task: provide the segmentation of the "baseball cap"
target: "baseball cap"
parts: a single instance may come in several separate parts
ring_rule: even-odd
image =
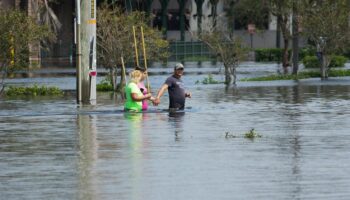
[[[177,63],[174,68],[176,70],[180,69],[184,69],[184,68],[183,64],[179,63]]]

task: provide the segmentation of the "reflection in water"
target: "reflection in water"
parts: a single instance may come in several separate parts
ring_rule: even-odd
[[[293,195],[293,199],[300,199],[301,193],[301,186],[300,182],[302,178],[302,176],[300,168],[300,157],[301,151],[300,136],[296,131],[295,134],[292,139],[291,143],[292,147],[292,154],[293,152],[292,161],[292,174],[294,178],[294,180],[292,180],[295,186],[295,187],[292,194]]]
[[[142,199],[141,185],[141,179],[143,176],[143,171],[144,165],[143,167],[144,153],[144,137],[142,129],[143,127],[143,120],[147,118],[147,113],[142,113],[124,112],[124,118],[126,119],[128,126],[128,138],[129,154],[131,165],[131,180],[130,180],[132,188],[131,194],[133,199]]]
[[[49,101],[13,101],[11,105],[0,104],[0,133],[1,137],[0,154],[0,178],[4,184],[0,184],[0,191],[2,199],[142,199],[146,200],[177,199],[252,199],[349,199],[350,137],[349,109],[350,89],[349,85],[296,85],[287,86],[280,85],[265,87],[252,86],[226,90],[222,85],[198,86],[198,89],[191,88],[196,97],[189,101],[189,105],[195,107],[196,112],[178,113],[159,112],[147,113],[121,113],[122,105],[116,108],[112,101],[101,101],[94,111],[79,115],[73,114],[71,102]],[[243,137],[225,139],[221,136],[227,130],[239,136],[251,128],[255,128],[262,138],[249,142]],[[78,168],[73,166],[78,162]]]
[[[174,112],[169,112],[169,122],[170,122],[174,129],[175,142],[176,141],[180,141],[181,137],[181,133],[182,134],[184,130],[182,125],[185,113],[185,111],[181,111],[177,112],[176,111]]]
[[[79,158],[79,199],[101,199],[97,197],[98,189],[96,183],[96,176],[92,173],[95,164],[98,158],[97,150],[98,152],[97,131],[96,126],[97,116],[95,115],[77,115],[78,126],[79,146],[80,151]]]

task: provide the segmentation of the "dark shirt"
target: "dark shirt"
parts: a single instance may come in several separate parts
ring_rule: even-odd
[[[168,85],[169,103],[169,109],[174,109],[183,110],[185,106],[185,92],[184,85],[181,79],[176,78],[173,74],[172,76],[168,77],[166,81],[164,83]]]

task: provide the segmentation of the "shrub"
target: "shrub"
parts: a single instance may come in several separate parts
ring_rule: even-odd
[[[332,55],[331,61],[329,67],[344,67],[346,62],[347,62],[347,58],[343,56],[334,55],[333,57]]]
[[[212,74],[208,74],[208,77],[205,77],[201,82],[203,84],[219,84],[220,82],[214,79]],[[198,80],[195,82],[196,84],[200,83],[200,81]]]
[[[96,87],[97,91],[101,91],[103,92],[110,91],[114,91],[114,89],[112,85],[110,80],[110,76],[107,76],[106,78],[96,85]]]
[[[316,68],[320,67],[320,63],[317,57],[318,56],[306,56],[302,61],[306,69],[307,68]],[[344,67],[347,60],[347,58],[343,56],[335,55],[334,54],[331,58],[330,64],[329,66],[330,68],[339,67]]]
[[[299,51],[299,59],[302,60],[307,56],[312,56],[316,55],[316,49],[313,47],[308,47],[304,48],[301,48]]]
[[[305,56],[302,61],[302,64],[303,62],[305,68],[316,68],[320,67],[320,63],[317,57],[318,56]]]
[[[110,83],[106,82],[102,82],[98,84],[97,85],[96,87],[97,91],[112,91],[114,90],[112,85]]]
[[[275,61],[282,60],[282,54],[283,50],[278,48],[269,48],[267,49],[256,49],[255,52],[255,57],[257,62],[264,62]]]
[[[34,85],[35,86],[29,87],[20,87],[10,86],[5,92],[6,96],[12,97],[21,96],[59,96],[63,95],[63,91],[57,87],[50,87]]]
[[[281,61],[282,59],[283,53],[283,49],[281,48],[260,48],[262,49],[257,49],[255,50],[255,54],[256,60],[254,60],[258,62],[262,62]],[[308,48],[303,48],[299,50],[299,59],[302,60],[307,56],[312,56],[316,54],[316,52],[314,48],[306,47]],[[288,50],[289,56],[289,60],[291,55],[291,50]]]

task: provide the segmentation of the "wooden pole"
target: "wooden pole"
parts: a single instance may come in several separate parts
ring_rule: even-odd
[[[78,1],[77,5],[80,4],[80,21],[81,23],[79,27],[79,47],[81,52],[80,59],[80,68],[79,77],[81,82],[79,83],[81,90],[81,102],[84,104],[96,104],[96,74],[97,76],[96,67],[96,0],[81,1],[77,0]]]
[[[80,13],[80,0],[76,0],[76,13],[75,28],[76,26],[75,33],[76,52],[76,91],[77,103],[80,103],[82,100],[82,88],[81,69],[81,44],[80,39],[81,41],[80,28],[81,24]]]
[[[135,56],[135,61],[137,68],[139,66],[138,51],[137,45],[136,34],[135,26],[133,26],[133,30],[134,42]]]
[[[141,25],[141,33],[142,45],[143,49],[144,65],[145,69],[147,73],[146,75],[146,79],[147,89],[150,94],[150,85],[148,77],[148,73],[147,62],[146,50],[144,38],[143,28]]]

